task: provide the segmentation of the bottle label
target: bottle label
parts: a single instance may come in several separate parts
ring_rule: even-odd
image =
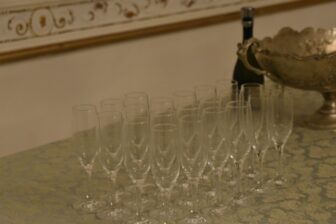
[[[253,21],[249,20],[251,21],[249,21],[245,20],[247,21],[242,21],[243,26],[244,28],[248,28],[253,26]]]

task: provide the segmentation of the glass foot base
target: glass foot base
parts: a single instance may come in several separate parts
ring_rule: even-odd
[[[81,201],[78,201],[73,204],[73,208],[79,212],[82,213],[94,213],[98,210],[106,206],[106,202],[102,201],[94,200],[85,200]]]
[[[109,220],[114,222],[112,223],[124,223],[124,222],[130,214],[131,213],[126,210],[121,208],[110,208],[112,209],[101,210],[103,211],[98,211],[96,214],[97,218],[104,220]]]
[[[240,206],[244,204],[244,199],[242,198],[238,198],[233,200],[233,205],[238,206]]]
[[[223,217],[228,211],[228,206],[223,204],[224,205],[216,205],[210,208],[206,209],[205,214],[207,214],[212,217]]]
[[[188,216],[177,222],[179,224],[210,224],[210,223],[206,218],[199,214],[192,214]]]
[[[281,179],[278,179],[274,181],[274,184],[278,186],[283,186],[285,183],[285,181]]]
[[[146,212],[152,210],[154,208],[155,208],[157,202],[154,200],[150,198],[141,198],[141,200],[140,202],[143,212]],[[134,200],[127,200],[123,202],[125,206],[131,210],[136,211],[137,211],[137,207],[138,205],[136,201]]]
[[[264,183],[258,183],[257,186],[256,186],[251,190],[254,192],[258,194],[264,194],[269,190],[267,185],[268,183],[266,182]]]
[[[161,208],[163,207],[150,211],[149,216],[156,220],[164,220],[164,223],[167,224],[172,223],[176,223],[176,219],[177,220],[183,217],[183,213],[181,208],[181,210],[172,208],[173,207],[167,208]],[[185,216],[185,213],[184,214]]]
[[[276,177],[273,181],[274,185],[279,186],[277,187],[282,187],[283,186],[287,183],[287,179],[286,179],[282,176],[278,177]]]
[[[258,193],[259,194],[264,194],[265,193],[265,189],[260,187],[256,187],[258,188],[254,188],[253,191],[254,192]]]
[[[194,205],[192,200],[187,199],[183,199],[181,200],[177,200],[179,201],[175,202],[176,205],[184,209],[188,209],[188,210],[192,208],[193,206]]]
[[[239,206],[237,207],[243,206],[246,202],[246,196],[242,194],[237,194],[239,195],[235,195],[232,199],[230,203],[230,206],[233,208]]]
[[[130,224],[160,224],[157,221],[145,218],[138,218],[134,220],[131,219],[126,222],[123,223]]]

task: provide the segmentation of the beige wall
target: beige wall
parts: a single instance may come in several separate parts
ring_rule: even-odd
[[[146,91],[152,96],[169,94],[174,90],[191,88],[196,84],[213,82],[217,77],[225,77],[230,78],[235,60],[236,44],[241,38],[241,27],[238,21],[208,27],[117,43],[84,50],[1,65],[0,70],[0,156],[24,150],[53,141],[69,137],[71,133],[71,106],[78,103],[97,103],[101,99],[113,96],[121,96],[125,91],[140,90]],[[275,34],[281,27],[289,25],[297,29],[301,29],[306,26],[323,27],[331,27],[336,26],[335,2],[317,6],[256,18],[256,37],[262,37]]]

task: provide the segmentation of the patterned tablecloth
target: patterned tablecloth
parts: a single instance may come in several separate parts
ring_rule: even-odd
[[[81,188],[85,177],[79,167],[75,152],[71,149],[69,141],[65,140],[9,156],[0,159],[0,224],[77,224],[110,223],[98,220],[93,214],[86,215],[78,214],[71,206]],[[251,204],[240,207],[236,210],[232,210],[231,214],[225,218],[231,220],[226,223],[262,223],[269,224],[273,223],[304,224],[317,223],[321,224],[336,223],[336,133],[332,131],[319,131],[307,129],[296,125],[286,147],[286,171],[291,178],[291,182],[287,187],[279,188],[271,193],[258,198]],[[316,107],[308,102],[309,110],[313,111]],[[104,182],[102,177],[97,176],[96,181]],[[300,120],[300,113],[296,118]],[[96,186],[104,186],[97,184]]]

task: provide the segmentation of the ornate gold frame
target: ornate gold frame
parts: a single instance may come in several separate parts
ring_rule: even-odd
[[[188,29],[220,23],[239,19],[239,12],[229,13],[183,21],[163,25],[141,28],[133,30],[110,34],[99,35],[92,37],[61,42],[53,44],[49,44],[42,46],[28,48],[0,53],[0,63],[10,62],[31,57],[61,52],[99,45],[133,38],[144,37],[150,35],[155,35],[175,31]],[[333,0],[299,0],[291,2],[257,8],[255,13],[259,16],[292,9],[335,1]],[[58,21],[53,21],[58,23],[61,25],[65,22],[63,17]],[[98,5],[102,11],[104,9],[104,5]],[[20,25],[15,28],[22,28]]]

